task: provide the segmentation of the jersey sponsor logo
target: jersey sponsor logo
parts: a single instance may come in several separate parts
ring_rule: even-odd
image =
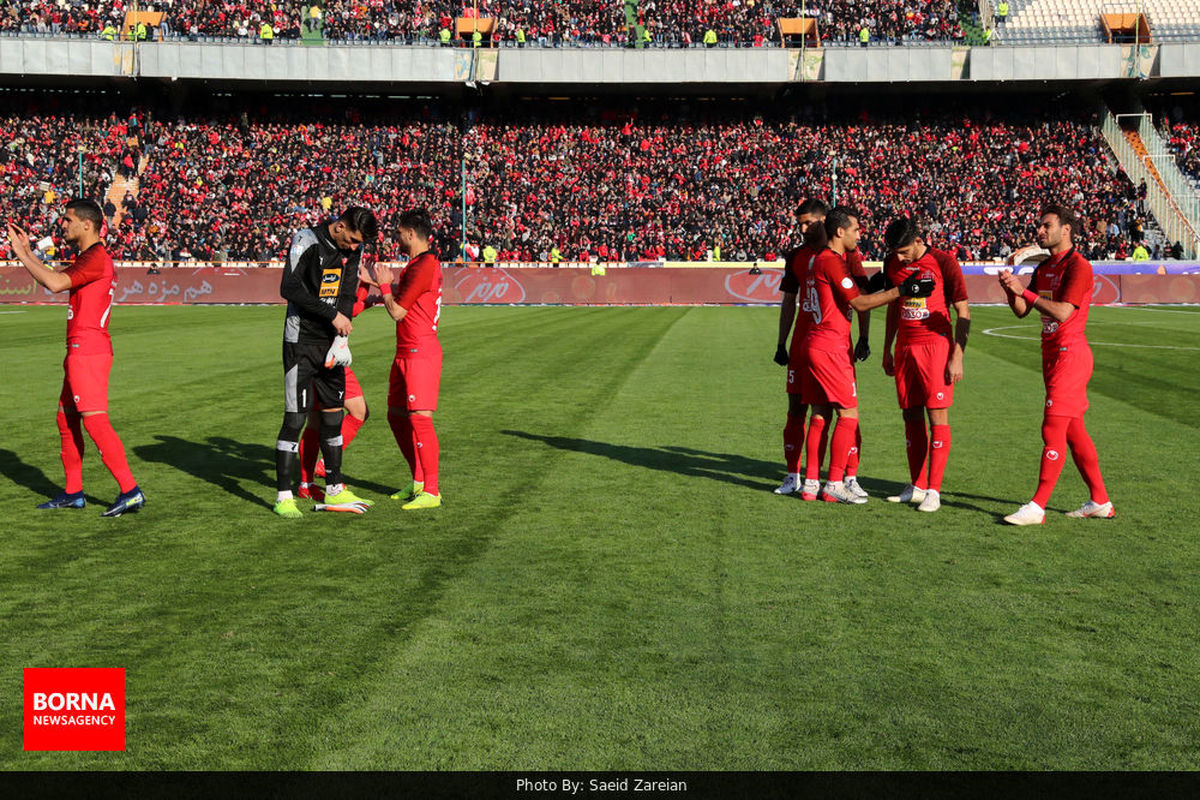
[[[1043,317],[1042,322],[1043,322],[1042,331],[1044,335],[1049,335],[1055,333],[1058,329],[1060,324],[1059,322],[1048,317]]]
[[[906,298],[902,304],[901,309],[901,319],[913,321],[926,319],[930,317],[931,313],[927,307],[927,298]]]
[[[321,280],[321,286],[319,290],[319,297],[324,298],[336,298],[339,294],[342,273],[341,269],[324,269]]]

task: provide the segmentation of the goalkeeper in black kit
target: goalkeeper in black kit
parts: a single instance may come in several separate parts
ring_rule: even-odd
[[[358,284],[358,272],[363,244],[376,238],[379,225],[373,213],[364,207],[350,207],[335,221],[300,230],[293,236],[281,282],[280,295],[288,302],[283,341],[285,404],[283,423],[276,442],[277,497],[273,512],[284,518],[302,517],[292,490],[292,475],[297,461],[301,432],[315,397],[321,404],[320,443],[326,471],[325,503],[315,509],[361,513],[371,504],[355,495],[345,486],[341,474],[342,452],[341,429],[344,415],[345,367],[352,363],[347,338],[352,330],[351,318]]]

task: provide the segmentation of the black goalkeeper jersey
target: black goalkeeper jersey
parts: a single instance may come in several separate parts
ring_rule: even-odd
[[[280,286],[281,296],[288,301],[284,340],[290,342],[331,343],[336,333],[332,323],[338,312],[351,318],[356,297],[361,249],[340,250],[331,239],[326,223],[314,227],[300,230],[293,237]]]

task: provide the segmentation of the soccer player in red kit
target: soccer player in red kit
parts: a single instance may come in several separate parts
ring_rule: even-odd
[[[861,504],[868,500],[851,491],[844,482],[847,463],[856,444],[858,421],[856,378],[849,344],[851,311],[864,312],[891,302],[902,296],[927,298],[933,289],[933,281],[914,275],[899,286],[871,294],[861,294],[847,262],[847,254],[856,250],[860,237],[859,214],[852,208],[836,207],[827,214],[824,224],[829,246],[813,260],[805,285],[804,308],[811,310],[812,324],[804,342],[806,368],[801,378],[801,395],[814,410],[806,439],[805,481],[818,481],[820,465],[820,443],[836,409],[837,421],[830,446],[830,463],[827,482],[820,495],[825,501]]]
[[[820,199],[807,199],[797,209],[797,221],[804,243],[787,255],[784,275],[780,283],[782,298],[780,310],[779,338],[774,359],[776,363],[787,367],[787,389],[789,404],[786,423],[783,431],[785,463],[787,475],[782,485],[773,491],[777,494],[790,494],[800,491],[804,500],[816,500],[820,483],[812,481],[805,485],[800,473],[800,463],[805,447],[805,420],[809,409],[801,394],[801,376],[805,368],[804,341],[812,320],[811,309],[805,307],[797,314],[797,300],[801,287],[805,285],[812,260],[824,249],[827,242],[823,224],[828,208]],[[861,442],[859,436],[847,466],[846,485],[856,494],[866,498],[866,492],[859,487],[855,476]],[[859,314],[859,341],[854,353],[859,361],[868,357],[869,312]],[[847,255],[847,261],[856,280],[865,279],[861,256],[856,250]],[[826,440],[823,436],[818,456],[823,460]],[[788,333],[792,334],[791,348],[787,346]]]
[[[934,512],[940,508],[940,491],[952,441],[947,409],[953,404],[954,384],[963,378],[963,355],[970,329],[969,304],[961,269],[954,256],[928,247],[912,219],[898,217],[885,230],[884,243],[890,255],[883,268],[890,284],[897,285],[914,273],[935,280],[935,291],[927,298],[903,298],[888,306],[882,365],[885,373],[895,378],[898,400],[903,416],[911,481],[899,495],[887,498],[892,502],[917,502],[919,511]],[[956,319],[953,329],[950,320],[951,307]]]
[[[119,486],[119,496],[101,516],[112,517],[139,510],[147,501],[130,471],[123,445],[108,417],[108,380],[113,360],[113,348],[108,328],[116,279],[115,268],[99,234],[104,220],[101,208],[89,199],[68,202],[60,223],[65,241],[78,252],[71,267],[59,272],[48,269],[33,253],[27,233],[11,222],[7,226],[12,251],[37,282],[54,292],[70,291],[67,324],[67,352],[64,362],[64,376],[56,419],[61,439],[61,458],[65,473],[65,491],[37,507],[43,509],[84,508],[86,503],[82,485],[83,429],[87,432]]]
[[[1050,252],[1050,258],[1037,266],[1026,289],[1010,269],[1001,271],[999,281],[1016,316],[1023,318],[1035,309],[1042,317],[1042,361],[1046,396],[1042,426],[1043,449],[1037,489],[1031,501],[1003,519],[1013,525],[1043,524],[1045,509],[1062,470],[1065,450],[1068,446],[1091,496],[1081,508],[1066,515],[1075,518],[1093,517],[1108,518],[1116,516],[1100,471],[1096,448],[1086,430],[1083,418],[1088,406],[1086,388],[1093,370],[1093,357],[1085,334],[1093,287],[1092,265],[1073,247],[1073,234],[1080,224],[1072,211],[1054,204],[1043,208],[1037,230],[1038,243]]]
[[[384,265],[377,265],[375,273],[388,313],[396,322],[396,352],[389,379],[388,421],[412,474],[411,486],[394,494],[391,498],[405,500],[404,510],[434,508],[442,505],[438,480],[439,446],[432,415],[436,411],[442,367],[442,350],[437,334],[442,301],[442,272],[439,258],[429,249],[433,228],[429,215],[423,210],[412,210],[400,215],[398,233],[401,249],[410,259],[394,288],[392,271]]]

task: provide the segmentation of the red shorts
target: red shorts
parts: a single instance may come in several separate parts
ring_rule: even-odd
[[[946,368],[950,353],[950,342],[942,337],[925,343],[897,346],[895,353],[895,380],[899,407],[903,409],[922,407],[933,409],[949,408],[953,402],[953,385],[945,380]]]
[[[345,381],[345,389],[344,398],[348,400],[352,398],[361,397],[364,395],[362,388],[352,370],[347,366],[344,371]]]
[[[59,401],[66,413],[104,412],[108,411],[108,382],[113,360],[111,353],[84,355],[68,354],[64,360],[64,378]]]
[[[1061,347],[1049,352],[1043,352],[1043,372],[1046,391],[1045,414],[1069,417],[1082,417],[1089,406],[1086,389],[1093,371],[1093,354],[1088,345],[1084,342]]]
[[[810,405],[832,405],[845,409],[857,407],[856,376],[852,360],[847,351],[808,350],[807,355],[807,368],[799,374],[801,385],[800,393],[804,402]]]
[[[388,407],[405,409],[409,411],[426,410],[435,411],[437,406],[442,366],[441,357],[418,357],[416,358],[394,358],[389,378]]]

